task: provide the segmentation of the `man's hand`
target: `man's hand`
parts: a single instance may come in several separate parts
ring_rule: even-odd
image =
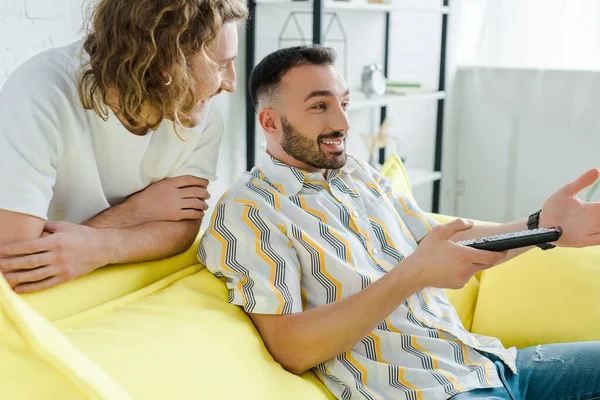
[[[540,217],[540,227],[550,227],[561,226],[564,233],[556,245],[566,247],[582,247],[600,245],[600,202],[588,203],[577,198],[577,194],[594,183],[600,176],[600,169],[591,169],[574,181],[561,187],[548,198],[543,205]]]
[[[42,236],[36,239],[0,246],[0,271],[13,289],[18,293],[26,293],[46,289],[77,278],[111,262],[110,257],[110,249],[115,245],[110,242],[110,230],[102,230],[64,222],[46,223]]]
[[[211,197],[207,189],[209,181],[191,176],[182,176],[180,177],[164,179],[149,186],[145,189],[131,196],[125,203],[138,217],[139,224],[158,221],[175,221],[199,219],[203,218],[204,212],[208,207],[206,200]]]
[[[494,252],[475,249],[465,246],[458,245],[449,239],[458,232],[467,231],[473,227],[473,222],[458,219],[449,223],[437,226],[421,241],[416,251],[407,258],[416,262],[412,263],[420,268],[419,274],[424,287],[430,286],[440,288],[458,289],[463,287],[476,272],[489,268],[504,261],[507,256],[507,252]],[[402,267],[402,262],[398,267]]]

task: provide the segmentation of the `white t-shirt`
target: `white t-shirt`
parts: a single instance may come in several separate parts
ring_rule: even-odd
[[[182,142],[175,133],[172,121],[164,120],[158,129],[143,136],[134,135],[124,128],[116,116],[109,110],[109,120],[104,122],[94,111],[83,109],[78,95],[77,80],[85,54],[80,41],[68,46],[45,51],[26,62],[11,75],[0,92],[0,209],[27,214],[54,221],[58,220],[79,223],[123,201],[129,196],[164,178],[185,175],[192,175],[212,180],[216,179],[216,168],[219,148],[223,132],[222,114],[214,102],[206,106],[198,127],[183,130],[179,133],[188,140]]]

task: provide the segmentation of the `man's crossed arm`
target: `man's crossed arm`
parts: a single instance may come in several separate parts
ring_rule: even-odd
[[[80,225],[63,222],[47,222],[33,216],[0,210],[0,272],[17,293],[33,292],[49,288],[74,279],[109,264],[145,261],[163,258],[180,252],[188,248],[197,236],[204,212],[208,207],[205,201],[210,197],[207,190],[208,181],[190,176],[184,176],[160,181],[133,195],[123,204],[110,208]]]

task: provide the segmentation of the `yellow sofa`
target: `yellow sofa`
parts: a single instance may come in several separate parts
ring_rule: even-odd
[[[185,253],[161,261],[106,267],[80,279],[47,291],[23,296],[13,293],[4,280],[0,278],[0,399],[250,399],[329,399],[333,398],[311,371],[299,378],[283,370],[269,355],[251,321],[240,308],[228,304],[226,286],[196,261],[196,244]],[[474,278],[461,290],[448,292],[466,327],[475,332],[499,337],[505,345],[522,347],[550,342],[600,340],[600,249],[591,248],[582,250],[561,249],[545,252],[536,250]],[[410,192],[402,164],[393,156],[381,170],[394,181],[397,190]],[[452,217],[436,216],[442,222]]]

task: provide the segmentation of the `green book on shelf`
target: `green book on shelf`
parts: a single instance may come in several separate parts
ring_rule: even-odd
[[[399,81],[388,80],[387,82],[387,86],[389,87],[408,88],[419,88],[421,87],[421,83],[419,82]]]

